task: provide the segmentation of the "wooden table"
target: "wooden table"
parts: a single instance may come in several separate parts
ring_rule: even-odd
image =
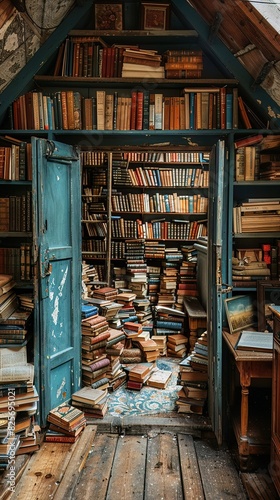
[[[262,379],[272,379],[272,365],[273,353],[269,352],[260,352],[254,351],[236,350],[235,346],[240,333],[231,334],[224,331],[223,336],[225,342],[229,350],[233,357],[234,363],[239,373],[241,392],[241,399],[240,412],[237,418],[233,419],[233,426],[239,452],[240,466],[242,470],[246,470],[248,458],[252,454],[256,454],[269,453],[270,434],[268,437],[265,429],[260,429],[259,432],[254,432],[248,427],[249,417],[249,389],[253,378]],[[266,412],[266,408],[261,408],[262,413]]]

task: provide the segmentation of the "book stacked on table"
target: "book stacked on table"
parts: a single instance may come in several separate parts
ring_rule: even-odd
[[[65,402],[52,409],[47,416],[47,420],[50,424],[50,429],[53,434],[52,438],[49,432],[48,435],[48,441],[52,441],[69,442],[69,437],[76,438],[80,435],[86,424],[86,419],[83,411],[77,408],[66,402]]]
[[[77,408],[84,412],[85,417],[98,418],[103,418],[107,412],[108,406],[108,389],[103,390],[99,388],[95,389],[91,387],[84,387],[72,394],[72,405]]]
[[[168,335],[167,348],[167,354],[172,357],[181,358],[185,357],[187,353],[188,339],[185,335],[181,334],[175,334],[173,335]]]
[[[133,365],[124,367],[128,374],[127,387],[129,389],[137,390],[140,390],[147,381],[149,378],[152,370],[154,366],[154,364],[149,362],[144,362]]]

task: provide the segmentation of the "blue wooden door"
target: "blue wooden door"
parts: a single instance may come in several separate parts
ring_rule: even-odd
[[[35,351],[34,355],[35,365],[35,382],[38,387],[40,399],[40,421],[43,426],[50,409],[70,399],[72,393],[80,387],[80,309],[81,286],[81,252],[80,235],[81,207],[80,184],[80,164],[78,151],[71,146],[43,139],[32,138],[33,178],[34,182],[33,203],[35,246],[35,269],[36,273],[35,286]]]
[[[222,340],[223,318],[223,302],[228,288],[224,281],[227,275],[228,257],[228,241],[227,234],[228,212],[228,171],[226,157],[225,141],[219,141],[212,149],[210,160],[209,206],[208,243],[208,285],[207,308],[207,325],[209,352],[209,413],[214,431],[219,445],[223,440],[223,412],[222,389]]]

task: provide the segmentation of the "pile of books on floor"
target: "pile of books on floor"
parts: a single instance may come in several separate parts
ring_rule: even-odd
[[[185,335],[181,334],[177,334],[173,335],[168,335],[167,348],[167,352],[168,356],[179,358],[183,358],[185,357],[187,353],[188,339]]]
[[[161,305],[157,305],[155,308],[155,318],[153,334],[156,335],[164,335],[168,337],[168,335],[183,334],[184,332],[185,317],[185,313],[174,308]]]
[[[179,413],[194,413],[202,415],[205,409],[208,391],[208,360],[207,337],[207,332],[204,332],[195,344],[195,347],[190,355],[182,360],[179,364],[178,384],[183,387],[178,392],[178,398],[176,402],[177,409]]]
[[[150,362],[141,362],[139,363],[125,366],[125,370],[128,375],[127,386],[126,384],[127,389],[139,390],[140,391],[149,378],[154,367],[154,364]]]
[[[159,389],[165,389],[167,386],[170,380],[172,375],[172,371],[166,370],[162,370],[155,368],[152,372],[150,376],[147,381],[147,386],[153,387]]]
[[[33,311],[29,311],[25,310],[17,309],[6,319],[0,321],[0,347],[8,347],[13,345],[18,346],[22,346],[26,345],[29,339],[31,338],[33,329]]]
[[[49,423],[49,428],[46,433],[45,440],[49,442],[75,442],[78,438],[80,434],[86,426],[86,419],[83,411],[77,408],[66,402],[65,402],[52,409],[49,413],[47,419]]]
[[[84,412],[85,417],[98,418],[103,418],[107,412],[108,406],[108,389],[95,388],[89,387],[84,387],[72,394],[72,405],[78,408]]]
[[[4,469],[8,467],[9,460],[16,455],[26,453],[30,453],[39,449],[38,436],[39,429],[34,420],[34,416],[37,410],[38,394],[34,382],[34,366],[27,362],[27,355],[26,346],[20,347],[0,348],[0,355],[0,454],[1,458],[0,463],[0,468]]]

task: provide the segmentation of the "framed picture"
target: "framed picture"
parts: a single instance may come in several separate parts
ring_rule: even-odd
[[[119,31],[123,29],[123,8],[122,3],[95,3],[94,7],[95,23],[95,30],[115,30]]]
[[[252,295],[248,294],[249,295],[240,295],[224,300],[226,313],[229,328],[231,334],[250,329],[250,327],[257,326],[257,318],[256,301]]]
[[[257,283],[257,302],[258,324],[258,331],[266,331],[273,332],[273,319],[271,310],[269,309],[269,305],[280,305],[280,281],[275,280],[271,280],[263,281],[259,280]]]
[[[163,3],[141,2],[141,29],[146,30],[156,30],[160,31],[168,29],[169,25],[169,11],[170,7],[168,3]]]

